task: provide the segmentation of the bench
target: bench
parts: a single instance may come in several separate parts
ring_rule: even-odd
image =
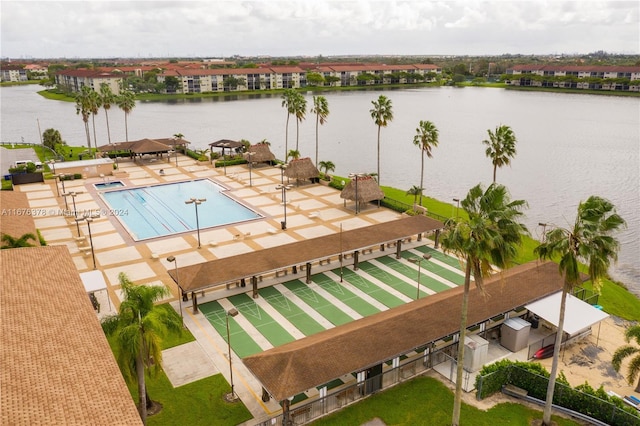
[[[525,397],[528,395],[528,391],[524,389],[518,387],[511,384],[507,384],[509,385],[503,386],[503,393],[520,398]]]

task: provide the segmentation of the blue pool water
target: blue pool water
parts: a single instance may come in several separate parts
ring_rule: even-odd
[[[200,230],[207,228],[254,219],[262,216],[224,194],[225,188],[207,179],[120,190],[101,193],[101,195],[115,216],[119,219],[135,240],[141,240],[197,230],[195,204],[184,204],[189,198],[207,199],[198,206],[198,218]]]

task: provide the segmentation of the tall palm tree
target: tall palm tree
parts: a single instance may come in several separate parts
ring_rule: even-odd
[[[551,414],[559,357],[560,347],[562,342],[566,303],[566,295],[572,291],[574,287],[582,282],[580,271],[580,262],[586,263],[588,267],[588,274],[595,289],[599,288],[603,279],[612,260],[616,261],[619,248],[619,241],[611,235],[626,225],[625,221],[616,212],[614,205],[606,199],[596,196],[592,196],[579,204],[576,218],[572,228],[554,227],[545,233],[544,242],[534,249],[534,253],[541,259],[559,259],[559,272],[564,275],[564,283],[562,291],[560,310],[552,363],[543,415],[543,425],[551,425]]]
[[[421,168],[420,187],[424,190],[424,161],[425,155],[430,158],[432,158],[432,149],[438,146],[439,141],[438,138],[439,132],[435,125],[432,122],[420,120],[419,126],[416,130],[416,135],[414,136],[413,143],[420,148],[422,153],[421,158]],[[420,194],[420,205],[422,205],[422,191]]]
[[[294,108],[296,92],[294,89],[286,89],[281,97],[282,101],[282,107],[285,107],[287,111],[287,116],[285,132],[285,159],[288,152],[288,133],[289,119],[292,114],[295,114],[295,106]]]
[[[299,124],[305,119],[307,104],[307,102],[303,95],[297,92],[296,91],[294,101],[294,114],[296,117],[296,150],[299,150]]]
[[[313,106],[310,113],[316,114],[316,133],[315,156],[315,163],[316,169],[318,166],[318,143],[319,125],[323,125],[327,120],[329,113],[328,100],[323,96],[313,96]]]
[[[98,113],[102,105],[102,100],[100,95],[95,91],[91,90],[89,95],[88,102],[89,109],[91,113],[92,118],[92,122],[94,141],[94,146],[96,149],[98,145],[97,140],[95,124],[95,117]]]
[[[108,336],[113,336],[116,347],[116,358],[124,378],[129,383],[137,384],[139,396],[139,410],[143,423],[146,424],[147,410],[151,402],[148,398],[145,380],[145,372],[155,373],[161,369],[162,356],[161,345],[162,338],[169,330],[181,333],[182,328],[179,316],[171,315],[168,310],[157,307],[154,303],[158,300],[170,294],[168,289],[163,286],[134,285],[123,272],[118,277],[124,296],[117,315],[105,317],[102,321],[102,328]]]
[[[85,131],[85,135],[87,139],[88,148],[91,149],[91,140],[88,122],[91,112],[90,102],[89,98],[92,90],[87,86],[83,86],[80,92],[76,93],[75,97],[76,109],[76,114],[81,115],[82,119],[84,123]]]
[[[483,293],[483,279],[490,274],[494,265],[501,269],[508,267],[516,257],[523,236],[528,233],[526,227],[519,220],[527,203],[522,200],[511,201],[506,186],[492,184],[484,192],[480,184],[471,188],[465,199],[461,201],[461,207],[468,213],[468,218],[459,217],[448,220],[442,238],[442,246],[445,252],[453,253],[466,262],[465,271],[464,290],[462,302],[457,362],[456,387],[452,420],[452,425],[459,425],[462,393],[465,339],[467,326],[468,305],[471,276],[472,274],[476,287]]]
[[[35,235],[31,233],[26,233],[19,237],[20,238],[15,238],[7,234],[2,234],[1,241],[4,243],[1,248],[4,249],[14,248],[29,247],[35,246],[28,241],[30,240],[37,241]]]
[[[626,345],[619,348],[615,351],[612,360],[612,364],[616,372],[619,372],[621,367],[622,361],[629,356],[632,356],[628,366],[627,381],[631,386],[638,376],[640,376],[640,325],[635,325],[628,328],[625,332],[625,340],[628,344],[633,338],[638,346]],[[634,392],[640,392],[640,381],[639,379]]]
[[[107,128],[108,138],[108,143],[111,144],[110,131],[108,116],[108,111],[115,102],[116,98],[113,92],[110,87],[107,83],[101,83],[100,88],[100,93],[102,104],[103,109],[104,107]]]
[[[413,205],[414,211],[417,205],[417,201],[418,197],[419,196],[421,200],[421,205],[422,203],[422,194],[424,189],[425,188],[414,185],[406,192],[406,195],[413,195],[414,197],[414,207]]]
[[[377,170],[378,184],[380,184],[380,135],[381,127],[386,127],[389,122],[393,120],[392,101],[383,95],[380,95],[377,101],[371,101],[374,107],[370,111],[371,116],[378,128],[377,139]]]
[[[486,156],[492,160],[493,167],[493,182],[496,183],[496,174],[497,168],[506,165],[510,165],[510,159],[516,156],[516,137],[513,131],[509,126],[501,125],[501,126],[496,127],[495,133],[490,130],[486,130],[490,139],[482,141],[487,147],[485,152]]]
[[[135,108],[135,94],[128,90],[123,90],[120,94],[116,99],[116,103],[120,109],[124,111],[125,115],[125,125],[126,141],[128,141],[128,116],[131,111]]]

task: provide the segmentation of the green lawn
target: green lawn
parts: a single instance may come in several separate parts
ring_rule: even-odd
[[[450,425],[453,407],[453,392],[438,380],[428,377],[418,377],[370,397],[356,404],[347,407],[338,412],[312,423],[317,426],[338,425],[360,425],[377,417],[387,424],[396,426],[407,425]],[[533,410],[516,403],[503,403],[496,406],[487,411],[483,411],[472,406],[463,403],[461,411],[461,424],[480,426],[513,425],[529,426],[531,419],[542,418],[542,411]],[[575,422],[554,416],[553,420],[560,426],[580,425]]]

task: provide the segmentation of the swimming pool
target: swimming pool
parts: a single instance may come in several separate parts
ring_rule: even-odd
[[[263,216],[224,194],[226,189],[210,180],[203,179],[193,181],[164,184],[145,187],[108,191],[100,194],[110,209],[135,240],[141,240],[159,237],[196,230],[196,214],[194,204],[184,204],[189,198],[207,199],[198,206],[198,219],[200,230],[207,228],[255,219]]]

